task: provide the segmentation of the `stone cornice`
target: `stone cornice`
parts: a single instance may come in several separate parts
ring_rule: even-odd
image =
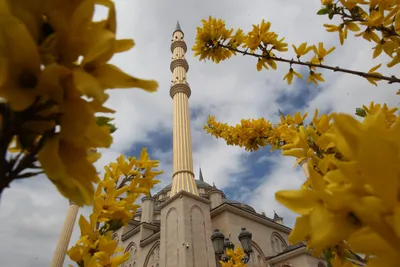
[[[136,234],[140,232],[140,228],[141,227],[137,226],[134,228],[122,235],[121,240],[124,241]]]
[[[124,241],[128,239],[130,237],[140,232],[141,227],[151,230],[155,231],[159,231],[159,227],[155,225],[150,224],[145,222],[143,222],[139,224],[133,224],[129,223],[134,226],[136,227],[123,234],[121,240]]]
[[[190,95],[191,97],[191,90],[188,84],[186,83],[179,83],[172,85],[170,89],[170,95],[172,99],[176,93],[181,92],[185,93],[189,99]]]
[[[150,197],[146,196],[142,198],[141,199],[142,202],[148,200],[153,200],[154,201],[153,197]]]
[[[178,40],[174,40],[171,44],[171,52],[173,53],[175,48],[179,47],[183,48],[183,49],[186,54],[187,50],[187,46],[185,42],[186,41]]]
[[[145,239],[140,241],[140,247],[143,247],[153,242],[154,241],[159,240],[160,238],[160,232],[158,232],[150,236]]]
[[[159,227],[155,225],[150,224],[145,222],[144,222],[140,225],[144,228],[149,229],[154,231],[158,231],[159,229]]]
[[[187,59],[174,59],[170,64],[170,69],[172,73],[176,67],[180,66],[184,68],[187,73],[189,69],[189,66],[186,60]]]
[[[208,205],[212,204],[210,203],[212,202],[208,200],[195,195],[186,191],[180,191],[171,197],[166,201],[160,205],[160,209],[162,209],[170,203],[179,198],[181,198],[184,196],[189,197],[196,200],[204,203]]]
[[[259,214],[248,211],[235,206],[225,202],[211,210],[210,214],[212,218],[226,211],[249,219],[277,230],[281,231],[285,233],[290,234],[291,230],[291,228],[285,226],[277,223],[270,219]]]

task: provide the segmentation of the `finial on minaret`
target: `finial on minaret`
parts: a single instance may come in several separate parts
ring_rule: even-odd
[[[177,21],[175,29],[172,35],[173,35],[178,31],[182,33],[182,35],[184,35],[180,25],[179,21]]]
[[[182,31],[180,25],[178,20],[176,26],[175,31]]]
[[[199,173],[199,179],[200,181],[204,181],[201,169],[201,168],[200,166]]]

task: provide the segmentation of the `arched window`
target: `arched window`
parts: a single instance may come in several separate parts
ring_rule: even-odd
[[[253,241],[252,240],[252,245],[253,251],[251,254],[250,260],[246,266],[251,267],[264,267],[266,266],[264,260],[265,257],[264,254],[259,246]]]
[[[134,253],[134,247],[132,246],[129,250],[130,255],[129,259],[130,261],[134,259],[135,254]]]
[[[125,252],[129,252],[129,258],[126,265],[124,266],[128,266],[128,262],[129,263],[129,267],[134,267],[135,265],[135,261],[137,257],[137,247],[135,243],[134,242],[130,242],[127,247],[126,246]]]
[[[144,263],[143,267],[159,267],[159,252],[160,246],[159,242],[156,242],[151,248],[146,257]]]
[[[121,242],[118,234],[116,233],[114,233],[112,237],[112,239],[116,241],[117,243],[117,248],[122,246],[122,242]],[[115,253],[110,257],[113,257],[121,255],[121,252],[117,252]]]
[[[272,254],[277,254],[282,253],[287,246],[287,244],[286,242],[279,233],[275,232],[271,234],[271,244]]]

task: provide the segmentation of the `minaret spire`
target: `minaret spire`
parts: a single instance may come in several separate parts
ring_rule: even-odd
[[[180,21],[177,21],[175,31],[181,31],[182,32],[179,22]]]
[[[189,68],[188,64],[185,58],[185,54],[187,50],[186,44],[183,38],[184,36],[178,21],[175,30],[172,35],[173,39],[171,44],[172,60],[170,65],[170,69],[173,74],[171,87],[170,90],[170,95],[173,100],[173,106],[174,110],[173,115],[173,176],[172,187],[170,195],[171,197],[180,191],[186,191],[195,195],[199,195],[197,187],[194,178],[193,168],[192,147],[190,127],[190,122],[189,105],[188,100],[191,94],[191,90],[188,83],[186,81],[186,74]]]
[[[204,181],[203,174],[202,176],[201,166],[199,169],[199,179],[200,181]]]

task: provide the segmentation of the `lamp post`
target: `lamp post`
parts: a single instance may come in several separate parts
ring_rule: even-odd
[[[234,244],[228,239],[230,238],[225,238],[224,234],[219,231],[219,229],[215,229],[213,234],[212,234],[211,238],[215,253],[219,260],[226,262],[228,262],[230,258],[222,255],[227,253],[226,252],[227,249],[234,249]],[[252,234],[243,227],[238,237],[243,249],[246,254],[241,260],[244,264],[249,262],[252,250]]]

